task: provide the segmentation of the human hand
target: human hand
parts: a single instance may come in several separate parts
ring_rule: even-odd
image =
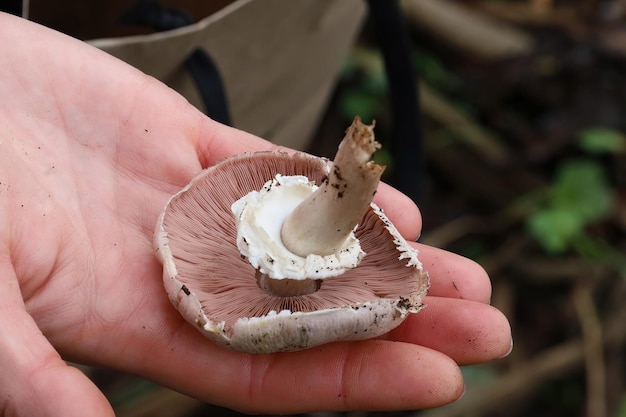
[[[114,414],[103,396],[83,374],[65,364],[64,359],[114,368],[140,375],[205,401],[249,412],[290,413],[318,410],[386,410],[430,407],[453,401],[463,393],[463,381],[457,364],[479,363],[505,355],[510,349],[510,327],[502,314],[488,304],[491,286],[484,271],[471,261],[441,250],[416,244],[432,282],[426,310],[409,317],[401,326],[378,340],[335,343],[304,351],[266,355],[243,354],[216,347],[185,321],[169,302],[162,283],[162,271],[152,249],[152,235],[158,215],[169,197],[183,187],[198,171],[230,155],[252,150],[276,150],[275,145],[209,120],[167,87],[101,52],[75,40],[23,20],[0,13],[0,37],[3,59],[0,74],[0,249],[0,412],[4,415],[29,416],[110,416]],[[383,185],[375,200],[409,241],[417,238],[421,228],[419,211],[405,196]]]

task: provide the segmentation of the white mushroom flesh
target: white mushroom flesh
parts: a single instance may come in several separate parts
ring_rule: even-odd
[[[286,248],[281,239],[281,230],[284,222],[297,206],[310,196],[318,187],[305,176],[285,176],[277,174],[275,178],[264,184],[260,191],[252,191],[234,203],[231,208],[234,213],[238,230],[237,237],[237,244],[240,251],[254,267],[271,279],[292,279],[299,280],[328,278],[342,274],[348,269],[356,267],[364,255],[358,242],[352,231],[336,253],[323,256],[316,254],[309,254],[305,257],[297,255]]]

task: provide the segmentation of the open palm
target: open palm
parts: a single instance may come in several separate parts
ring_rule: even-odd
[[[4,415],[76,416],[111,416],[112,410],[98,390],[79,372],[65,364],[61,358],[131,371],[206,401],[247,411],[285,413],[329,409],[404,409],[434,406],[458,399],[464,388],[458,365],[486,361],[506,354],[510,347],[510,331],[505,317],[487,304],[491,289],[484,271],[466,259],[432,248],[420,246],[421,258],[433,281],[426,309],[383,338],[363,342],[337,343],[299,352],[268,355],[241,354],[216,347],[185,322],[169,302],[161,282],[162,271],[152,249],[152,235],[156,220],[169,196],[185,185],[198,171],[227,156],[245,151],[275,149],[271,143],[211,121],[162,84],[87,45],[20,19],[0,14],[0,41],[3,63],[0,67],[0,324],[0,409]],[[403,195],[383,186],[377,200],[407,239],[416,239],[420,230],[419,212]]]

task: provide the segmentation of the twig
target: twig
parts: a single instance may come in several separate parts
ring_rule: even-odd
[[[554,5],[548,9],[540,10],[531,3],[523,2],[504,2],[482,1],[476,5],[477,9],[483,12],[492,18],[508,22],[512,24],[548,26],[555,26],[565,29],[578,36],[588,36],[586,27],[580,18],[581,8],[579,4],[571,5]]]
[[[591,417],[605,417],[607,414],[606,399],[606,379],[605,370],[604,349],[602,341],[602,330],[601,326],[592,297],[592,289],[588,281],[575,286],[572,295],[572,300],[577,313],[581,328],[583,340],[585,368],[586,368],[587,410],[587,415]]]
[[[470,53],[489,59],[494,59],[529,53],[533,47],[533,40],[528,34],[511,26],[496,21],[462,6],[445,0],[403,0],[402,5],[407,16],[416,26],[430,30],[442,38]]]
[[[522,259],[516,259],[511,261],[510,266],[525,276],[528,281],[539,283],[575,282],[588,279],[589,276],[599,277],[603,278],[608,276],[611,272],[609,268],[603,265],[590,263],[578,258],[548,258],[540,256],[527,256]]]
[[[432,246],[445,248],[446,247],[457,240],[480,229],[484,225],[479,217],[471,215],[465,215],[458,218],[454,219],[435,229],[430,230],[421,237],[420,241],[425,244]]]
[[[464,114],[442,96],[422,81],[419,91],[421,107],[424,113],[451,131],[458,135],[459,139],[468,145],[488,161],[495,165],[501,166],[506,164],[511,160],[507,149],[498,138],[493,135],[480,126]]]

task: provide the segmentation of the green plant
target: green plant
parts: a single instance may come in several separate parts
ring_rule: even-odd
[[[626,256],[601,238],[589,232],[590,226],[608,218],[615,208],[615,192],[607,177],[607,169],[598,159],[584,158],[564,161],[558,167],[553,183],[538,196],[531,196],[531,209],[526,221],[529,232],[549,254],[556,255],[564,253],[569,250],[573,250],[584,258],[610,267],[626,277]],[[582,150],[594,155],[609,154],[618,155],[626,150],[626,134],[610,129],[599,127],[583,129],[578,136],[578,144]]]
[[[626,152],[626,134],[615,130],[603,127],[591,127],[585,129],[580,132],[578,139],[579,146],[588,153],[597,154],[613,153],[614,154]]]
[[[545,193],[538,208],[527,219],[528,229],[548,253],[555,254],[574,248],[584,255],[594,257],[610,254],[611,258],[616,258],[613,250],[587,234],[586,230],[589,225],[607,217],[614,208],[614,192],[609,183],[604,165],[594,159],[567,160],[559,165],[554,181]],[[584,151],[592,155],[617,154],[626,151],[626,134],[610,128],[594,126],[580,130],[577,138],[579,147]]]
[[[553,184],[546,190],[542,206],[528,217],[527,224],[531,235],[535,237],[547,252],[555,254],[563,252],[578,245],[581,240],[586,240],[586,228],[591,224],[608,216],[613,208],[614,195],[607,179],[604,167],[598,162],[587,159],[565,161],[559,166]]]

